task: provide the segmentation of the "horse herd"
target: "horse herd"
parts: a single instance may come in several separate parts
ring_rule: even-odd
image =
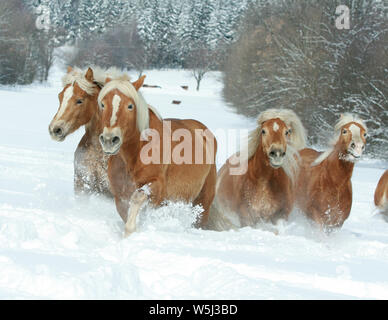
[[[367,133],[366,123],[353,114],[342,114],[335,126],[330,149],[322,153],[306,147],[306,132],[301,121],[293,111],[286,109],[268,109],[258,116],[256,129],[250,133],[247,148],[230,157],[217,173],[215,162],[217,142],[213,134],[199,121],[188,119],[163,119],[155,108],[147,104],[139,90],[144,84],[145,75],[133,83],[126,74],[114,69],[89,68],[85,70],[69,67],[63,79],[63,89],[59,94],[60,106],[49,126],[49,133],[54,140],[61,141],[84,125],[86,130],[74,154],[74,188],[77,195],[99,194],[114,198],[117,210],[125,224],[125,236],[129,235],[136,230],[136,219],[143,205],[162,206],[168,201],[182,201],[202,206],[203,211],[195,224],[198,228],[219,231],[255,225],[261,222],[275,222],[280,219],[286,219],[296,206],[325,231],[341,227],[350,214],[352,202],[352,191],[351,178],[355,162],[360,158],[365,148]],[[380,180],[375,193],[375,203],[384,214],[388,212],[388,169]],[[237,155],[245,159],[245,170],[239,174],[233,173],[234,159]],[[149,152],[153,153],[153,161],[144,160]],[[206,156],[206,161],[198,161],[198,154]],[[184,139],[186,133],[196,139]],[[183,150],[185,161],[180,156]]]

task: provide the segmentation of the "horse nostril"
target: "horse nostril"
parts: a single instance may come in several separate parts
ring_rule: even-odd
[[[102,134],[99,136],[99,139],[102,144],[103,142],[104,144],[104,138]]]
[[[286,154],[286,152],[283,152],[282,155],[283,158]]]
[[[352,143],[351,145],[351,149],[352,147],[353,149],[356,147],[355,143]]]
[[[270,154],[270,156],[275,156],[275,152],[273,151],[271,151]]]
[[[55,127],[53,131],[56,136],[61,136],[63,132],[62,128],[58,127]]]
[[[116,136],[112,139],[112,143],[114,144],[118,144],[120,142],[120,138],[117,136]]]

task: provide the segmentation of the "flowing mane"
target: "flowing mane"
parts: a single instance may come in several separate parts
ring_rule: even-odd
[[[340,118],[337,122],[334,127],[334,133],[329,145],[329,148],[320,155],[312,164],[314,166],[318,165],[328,158],[328,156],[332,153],[341,133],[341,128],[348,123],[353,122],[360,124],[363,128],[364,127],[366,131],[367,129],[366,125],[363,120],[356,115],[355,115],[351,113],[344,113],[346,114],[342,114]]]
[[[248,150],[247,155],[249,160],[255,153],[259,144],[260,140],[261,124],[270,119],[278,118],[284,122],[291,130],[291,138],[287,147],[287,150],[283,168],[289,178],[294,182],[298,169],[298,151],[306,147],[306,131],[300,119],[292,110],[286,109],[269,109],[259,114],[257,121],[257,127],[249,133],[248,140]],[[244,155],[244,151],[240,154]]]
[[[152,110],[161,121],[162,119],[161,115],[151,106],[147,104],[140,92],[136,91],[136,90],[130,81],[129,76],[125,74],[123,74],[113,79],[106,84],[105,84],[100,93],[98,98],[98,102],[101,108],[101,103],[106,94],[111,91],[115,89],[119,90],[123,94],[133,99],[136,105],[137,109],[137,126],[140,132],[142,132],[149,128],[149,109]]]
[[[116,68],[110,68],[106,69],[96,66],[92,67],[93,72],[94,82],[92,83],[86,80],[85,78],[88,68],[82,69],[75,67],[69,72],[64,75],[62,79],[62,83],[63,87],[77,83],[81,89],[85,91],[87,94],[92,95],[95,93],[95,87],[103,87],[105,83],[107,78],[115,79],[121,77],[121,72]]]

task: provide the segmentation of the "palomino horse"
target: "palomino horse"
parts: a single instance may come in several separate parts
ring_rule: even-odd
[[[136,184],[136,190],[132,195],[124,192],[115,193],[116,177],[122,172],[109,165],[108,170],[110,181],[115,198],[121,200],[122,206],[116,206],[121,216],[127,217],[125,228],[126,237],[136,230],[136,218],[142,205],[149,199],[153,206],[160,206],[165,200],[191,202],[195,205],[201,205],[204,211],[197,225],[202,226],[207,223],[208,210],[214,197],[216,178],[216,168],[215,164],[216,142],[214,137],[204,125],[194,120],[162,119],[155,109],[147,104],[138,91],[143,86],[144,76],[133,83],[126,79],[108,81],[100,93],[98,100],[100,106],[103,110],[102,117],[103,129],[100,140],[103,149],[106,154],[118,154],[125,163],[127,173]],[[198,152],[207,157],[207,162],[194,160]],[[185,160],[181,161],[181,150],[185,155]],[[152,161],[147,157],[152,150]],[[152,133],[151,142],[146,141]]]
[[[320,225],[324,231],[329,231],[335,228],[341,227],[350,214],[352,203],[352,190],[351,179],[355,162],[360,158],[365,148],[367,132],[367,128],[362,120],[351,114],[343,114],[335,126],[334,135],[332,147],[322,153],[306,148],[300,152],[302,164],[297,184],[297,204],[302,211],[310,218]]]
[[[294,182],[298,168],[298,159],[297,150],[305,147],[306,135],[305,130],[300,120],[293,111],[286,109],[270,109],[260,114],[257,121],[258,127],[249,134],[247,157],[247,169],[245,173],[240,175],[232,174],[232,157],[228,159],[218,174],[215,199],[210,211],[208,229],[220,231],[238,227],[253,226],[260,222],[275,222],[281,218],[287,219],[294,205]]]
[[[74,187],[77,195],[95,193],[102,194],[111,197],[107,172],[107,167],[108,157],[103,153],[98,138],[101,131],[101,127],[100,112],[98,107],[97,98],[101,88],[104,84],[107,75],[113,77],[118,71],[111,69],[106,71],[99,68],[84,70],[69,67],[67,73],[62,80],[64,88],[59,94],[60,106],[49,126],[49,132],[52,138],[57,141],[63,141],[67,136],[75,131],[82,126],[85,126],[85,133],[79,143],[74,155]],[[123,168],[123,163],[119,157],[114,157],[118,159],[111,159],[118,168]]]
[[[374,201],[376,206],[380,211],[380,212],[384,214],[388,217],[388,170],[386,170],[379,180],[374,196]]]

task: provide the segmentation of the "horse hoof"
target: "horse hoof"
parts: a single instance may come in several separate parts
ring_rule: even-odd
[[[126,229],[124,234],[124,238],[128,238],[129,236],[135,232],[135,230],[128,230]]]

